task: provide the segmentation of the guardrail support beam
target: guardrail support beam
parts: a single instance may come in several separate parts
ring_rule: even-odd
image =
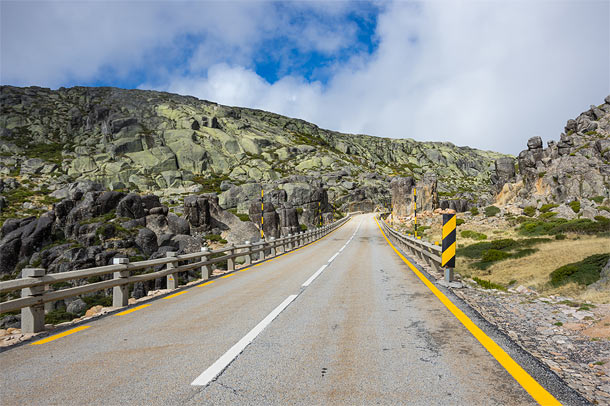
[[[252,261],[252,257],[251,252],[252,246],[250,245],[250,241],[245,241],[245,245],[249,245],[243,249],[245,261],[245,265],[251,265]]]
[[[178,285],[177,275],[173,273],[166,275],[166,279],[167,289],[174,290],[172,289],[177,289]],[[176,257],[178,253],[174,252],[167,252],[166,255],[168,257]],[[166,265],[166,269],[171,270],[169,269],[174,269],[175,267],[174,263],[169,263]]]
[[[234,271],[235,269],[235,258],[230,258],[228,259],[227,260],[227,270],[230,271]],[[233,245],[230,245],[228,251],[229,255],[233,255],[235,253],[235,249]]]
[[[44,330],[44,305],[41,304],[23,308],[21,310],[21,327],[22,333],[36,333]],[[45,289],[44,286],[45,285],[22,289],[21,293],[21,297],[34,297],[43,295]],[[39,278],[43,277],[46,272],[44,268],[25,268],[22,272],[22,277]]]
[[[125,285],[121,285],[113,287],[113,307],[123,307],[128,305],[128,298],[129,294],[128,285],[124,284]],[[123,279],[129,277],[129,271],[119,271],[114,273],[114,279]],[[125,265],[129,263],[129,258],[113,258],[113,265],[123,264]]]
[[[209,279],[212,273],[212,270],[210,265],[205,265],[201,267],[201,271],[202,279],[205,280]],[[204,262],[208,260],[208,255],[202,255],[201,259],[200,257],[201,262]],[[208,247],[202,247],[201,250],[202,253],[206,253],[210,250],[209,249]]]

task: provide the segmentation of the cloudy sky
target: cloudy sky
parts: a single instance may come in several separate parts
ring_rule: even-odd
[[[216,2],[154,1],[1,1],[0,83],[23,86],[36,85],[53,88],[78,85],[167,90],[225,104],[259,108],[314,122],[321,127],[346,132],[429,141],[444,141],[515,154],[525,147],[526,139],[538,134],[546,141],[558,138],[567,118],[573,118],[593,104],[600,104],[610,92],[610,0],[445,1],[311,2],[220,1]]]

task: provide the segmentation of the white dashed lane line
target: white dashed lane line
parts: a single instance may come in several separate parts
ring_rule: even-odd
[[[303,292],[303,289],[296,295],[291,295],[278,306],[256,326],[248,333],[191,383],[192,386],[205,386],[218,377],[243,350],[288,306]],[[328,260],[328,264],[322,266],[301,286],[306,289],[349,244],[358,231],[362,222],[362,220],[353,234],[343,247]]]

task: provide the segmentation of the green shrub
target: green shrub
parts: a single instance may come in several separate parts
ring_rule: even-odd
[[[599,206],[596,208],[600,211],[605,211],[610,213],[610,207],[604,206]]]
[[[539,173],[538,172],[538,177],[541,178],[543,178],[546,174],[548,172],[544,171]]]
[[[559,206],[560,205],[550,203],[548,204],[546,204],[542,205],[540,209],[539,209],[541,213],[545,213],[550,211],[550,210]]]
[[[86,303],[88,308],[95,306],[100,305],[104,307],[108,307],[112,306],[112,296],[108,295],[108,296],[101,293],[94,294],[96,295],[82,297],[82,300]]]
[[[564,240],[568,237],[564,234],[557,234],[556,236],[555,234],[555,239],[558,240]]]
[[[209,234],[205,236],[206,240],[220,243],[221,244],[226,244],[227,242],[227,240],[223,239],[220,235],[216,234]]]
[[[308,227],[304,224],[300,224],[300,227],[301,231],[307,231]]]
[[[523,214],[529,217],[533,217],[536,213],[536,207],[532,206],[528,206],[523,209]]]
[[[465,220],[463,219],[458,218],[457,220],[456,218],[456,226],[459,226],[465,223]]]
[[[502,285],[497,284],[487,280],[483,280],[477,277],[474,277],[473,280],[480,286],[485,289],[495,289],[499,290],[506,291],[506,287]]]
[[[555,212],[545,212],[547,213],[543,213],[538,217],[541,219],[548,219],[553,217],[557,215],[557,213]]]
[[[515,251],[517,252],[512,253],[510,257],[514,259],[516,258],[520,258],[534,254],[534,253],[539,251],[538,249],[532,248],[525,248],[527,249],[522,249]]]
[[[297,215],[301,215],[303,212],[303,208],[301,207],[297,207],[296,209]]]
[[[474,216],[479,215],[479,211],[477,207],[473,207],[472,209],[471,207],[470,213]]]
[[[512,255],[510,253],[496,249],[490,249],[486,251],[483,254],[481,258],[482,262],[491,262],[500,261],[508,258]]]
[[[470,238],[476,240],[483,240],[487,239],[487,235],[473,231],[469,230],[463,230],[465,231],[461,231],[460,235],[464,238]]]
[[[500,213],[500,209],[498,207],[491,205],[493,206],[489,206],[484,209],[484,214],[485,212],[486,217],[491,217],[495,216]]]
[[[606,232],[610,231],[610,221],[595,221],[588,219],[580,219],[568,220],[554,217],[549,219],[544,219],[532,220],[522,223],[518,230],[521,235],[550,235],[570,232],[586,234],[593,234]]]
[[[561,286],[570,282],[574,282],[583,285],[589,285],[599,280],[601,271],[610,258],[610,253],[605,254],[598,254],[590,256],[578,262],[567,264],[558,268],[550,274],[550,284],[555,287]]]
[[[597,197],[592,197],[591,200],[598,204],[601,204],[603,202],[604,198],[604,196],[595,196]]]
[[[61,308],[52,311],[46,314],[45,315],[45,324],[58,324],[64,322],[70,321],[78,317],[77,315],[67,312],[65,308]]]
[[[577,213],[581,210],[581,206],[580,201],[576,200],[569,203],[569,207],[576,213]]]

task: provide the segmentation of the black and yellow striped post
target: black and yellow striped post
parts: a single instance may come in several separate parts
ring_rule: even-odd
[[[319,200],[318,204],[319,220],[319,225],[321,228],[322,224],[322,216],[321,207],[321,203]]]
[[[417,233],[417,214],[416,195],[416,189],[414,186],[413,191],[413,196],[414,216],[414,233],[416,240],[418,236]]]
[[[455,267],[456,243],[456,214],[443,214],[442,241],[442,246],[441,267],[445,268],[445,280],[450,283],[453,279],[453,270]]]
[[[264,220],[264,191],[261,187],[261,230],[260,228],[261,236],[261,240],[264,240],[264,232],[263,228]]]

